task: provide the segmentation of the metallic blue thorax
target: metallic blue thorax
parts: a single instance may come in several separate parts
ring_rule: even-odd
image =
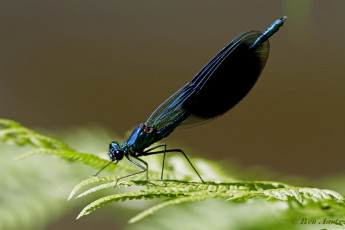
[[[157,133],[154,128],[150,127],[149,127],[145,124],[141,124],[135,129],[129,138],[127,142],[123,144],[123,147],[131,152],[141,152],[155,142],[161,139],[159,135]]]
[[[128,154],[137,153],[141,153],[145,150],[144,149],[148,147],[154,143],[164,138],[170,134],[176,127],[181,121],[177,120],[176,121],[167,126],[160,130],[158,130],[146,124],[140,124],[133,132],[127,141],[121,147],[124,152]]]

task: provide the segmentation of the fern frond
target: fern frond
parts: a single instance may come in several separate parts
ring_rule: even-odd
[[[95,177],[89,178],[85,180],[84,180],[75,186],[71,192],[68,198],[68,200],[69,200],[74,197],[74,196],[77,192],[85,187],[89,186],[91,184],[103,182],[114,181],[118,180],[117,179],[117,177],[113,176],[105,176],[101,177]]]
[[[194,202],[198,201],[202,201],[211,197],[198,197],[197,199],[190,197],[180,197],[182,198],[178,198],[170,200],[154,206],[138,214],[129,220],[128,222],[132,224],[137,222],[155,213],[164,208],[169,206],[176,205],[184,203]]]
[[[336,205],[341,207],[344,211],[345,207],[344,198],[339,194],[331,190],[332,196],[328,196],[324,194],[329,194],[329,190],[325,190],[312,188],[295,188],[293,189],[281,188],[279,189],[272,189],[261,191],[249,191],[243,192],[236,190],[230,190],[226,192],[219,192],[215,193],[208,191],[191,192],[183,194],[184,195],[179,194],[176,199],[171,199],[162,203],[152,207],[140,213],[134,217],[129,220],[129,223],[134,223],[143,219],[166,207],[173,205],[189,202],[196,202],[201,201],[212,198],[226,198],[230,196],[232,198],[226,199],[229,201],[243,201],[251,199],[259,196],[264,197],[268,199],[273,197],[277,200],[283,201],[287,201],[289,196],[302,205],[305,200],[308,200],[308,194],[313,194],[314,196],[318,196],[315,194],[322,194],[326,196],[321,196],[319,200],[314,200],[314,202],[320,202],[324,200],[333,201]],[[101,198],[97,203],[100,203]]]
[[[227,201],[237,202],[241,202],[256,198],[264,198],[268,201],[276,201],[290,203],[296,203],[301,207],[310,205],[310,203],[319,204],[327,203],[332,208],[339,211],[338,214],[345,215],[345,205],[344,198],[338,193],[333,190],[304,187],[297,187],[283,183],[268,181],[235,181],[229,176],[224,173],[216,163],[201,160],[197,166],[201,165],[203,170],[207,171],[207,175],[211,175],[212,180],[221,181],[233,181],[224,183],[209,182],[203,183],[188,181],[190,177],[188,169],[186,165],[176,158],[170,158],[166,163],[165,177],[171,179],[164,182],[158,180],[161,171],[150,170],[149,180],[142,180],[145,176],[142,174],[131,178],[132,180],[122,180],[118,182],[117,187],[134,187],[139,190],[118,194],[109,195],[100,198],[86,206],[77,217],[79,218],[107,204],[114,202],[130,200],[153,200],[159,198],[166,198],[163,202],[150,208],[134,217],[129,221],[132,223],[140,220],[164,208],[178,204],[201,201],[213,198],[221,198]],[[34,149],[16,159],[23,159],[32,156],[43,154],[58,156],[73,162],[78,162],[96,168],[100,168],[110,161],[108,161],[92,154],[78,152],[74,150],[67,145],[53,138],[39,134],[34,131],[22,126],[18,123],[8,120],[0,119],[0,142],[9,142],[18,145],[26,145],[30,146]],[[119,176],[129,174],[133,171],[124,166],[112,164],[105,170],[117,172],[117,176],[92,177],[85,180],[76,185],[70,194],[68,199],[84,197],[88,195],[114,186]],[[155,166],[156,162],[150,162],[150,166]],[[323,214],[328,215],[329,213],[320,209]],[[171,178],[178,178],[181,180],[174,180]],[[143,191],[143,186],[148,188]],[[173,169],[179,169],[178,173]]]
[[[74,150],[67,145],[53,138],[46,136],[40,134],[32,130],[22,126],[18,123],[13,121],[4,119],[0,119],[0,142],[7,142],[12,143],[23,146],[28,145],[35,149],[15,158],[16,160],[20,160],[29,157],[42,154],[55,155],[71,161],[78,162],[87,165],[96,169],[100,169],[110,161],[101,158],[95,155],[86,153],[81,153]],[[104,170],[107,171],[113,171],[117,168],[119,168],[112,164]]]
[[[22,126],[18,123],[13,121],[4,119],[0,119],[0,142],[10,142],[14,143],[18,145],[30,145],[35,148],[53,149],[66,150],[73,150],[65,144],[53,138],[39,134],[32,130]]]
[[[0,119],[0,131],[6,129],[13,128],[17,128],[22,127],[19,123],[12,120],[6,119]]]
[[[163,208],[173,205],[188,202],[195,202],[213,198],[224,198],[228,201],[244,201],[258,197],[263,197],[269,200],[289,201],[294,200],[301,205],[305,205],[307,201],[319,202],[326,200],[338,203],[338,205],[345,207],[344,199],[341,195],[333,191],[325,189],[320,189],[304,187],[295,187],[290,185],[274,182],[248,182],[218,183],[201,183],[181,181],[165,181],[166,186],[160,181],[140,181],[139,185],[137,181],[120,181],[117,187],[137,185],[141,186],[149,184],[151,188],[134,192],[112,195],[101,198],[91,203],[82,210],[78,217],[89,214],[96,209],[108,203],[136,199],[146,199],[169,198],[160,204],[146,210],[130,220],[133,223],[146,217]],[[114,186],[116,182],[112,182],[96,186],[79,195],[78,197],[84,196],[96,191]],[[73,194],[82,187],[78,185],[78,189],[73,190]],[[105,180],[113,180],[116,178],[112,177]]]
[[[37,155],[43,154],[59,156],[65,159],[67,159],[74,162],[78,162],[87,165],[96,169],[98,169],[102,168],[105,164],[109,163],[109,161],[92,154],[82,153],[74,151],[59,150],[55,150],[43,148],[39,148],[28,152],[15,158],[15,160],[20,160]],[[113,171],[118,167],[122,167],[114,165],[116,164],[112,164],[105,168],[105,171]]]

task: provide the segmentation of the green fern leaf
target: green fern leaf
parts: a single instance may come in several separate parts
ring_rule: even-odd
[[[73,150],[63,143],[53,138],[49,137],[39,134],[34,131],[29,129],[22,126],[18,123],[13,121],[4,119],[0,119],[0,142],[8,142],[13,143],[19,145],[30,145],[35,148],[54,149],[65,150],[70,151]]]
[[[153,200],[159,198],[166,198],[163,202],[144,211],[131,219],[130,224],[138,221],[166,207],[184,203],[195,202],[216,198],[221,198],[227,201],[237,202],[241,202],[260,197],[270,201],[277,201],[289,203],[295,202],[301,207],[310,205],[311,203],[318,204],[326,203],[331,207],[339,211],[338,213],[345,215],[345,207],[344,198],[338,193],[332,190],[304,187],[298,187],[282,183],[269,181],[235,181],[229,176],[215,163],[201,160],[197,166],[208,172],[207,175],[212,175],[212,180],[219,181],[227,181],[222,183],[209,182],[205,183],[195,182],[188,181],[191,177],[184,163],[181,163],[180,158],[170,158],[166,163],[166,172],[165,176],[170,179],[164,182],[158,180],[160,174],[159,170],[150,170],[149,180],[143,180],[144,175],[140,175],[130,178],[134,180],[122,180],[117,183],[117,187],[133,187],[141,190],[127,192],[119,194],[108,195],[100,198],[86,206],[77,217],[79,218],[107,204],[114,202],[130,200]],[[39,134],[34,131],[22,126],[18,123],[10,120],[0,119],[0,142],[12,143],[18,145],[26,145],[31,146],[32,150],[16,158],[21,159],[41,154],[52,155],[56,156],[96,168],[100,168],[110,161],[101,158],[92,154],[78,152],[74,150],[67,145],[53,138]],[[116,172],[116,176],[93,177],[85,180],[76,185],[70,194],[68,199],[84,197],[88,195],[105,189],[114,187],[118,178],[122,175],[126,175],[130,174],[132,170],[124,166],[112,164],[105,169],[108,171]],[[322,214],[329,215],[329,213],[320,209]],[[150,166],[155,166],[156,162],[150,162]],[[176,173],[176,168],[179,168],[179,174]],[[175,180],[172,178],[178,178],[181,180]],[[148,188],[142,190],[143,186]]]

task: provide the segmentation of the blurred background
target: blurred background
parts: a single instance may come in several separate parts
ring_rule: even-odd
[[[158,105],[192,78],[215,54],[240,33],[250,29],[263,30],[275,20],[285,15],[289,18],[283,27],[270,39],[271,49],[267,64],[258,82],[245,99],[229,112],[213,122],[190,129],[174,132],[166,141],[167,145],[171,141],[190,148],[201,157],[218,161],[230,159],[245,168],[260,165],[281,173],[311,178],[317,178],[344,173],[345,127],[345,29],[345,0],[324,1],[320,0],[214,1],[89,1],[53,1],[1,0],[0,8],[0,117],[12,119],[32,128],[39,127],[49,130],[60,129],[89,125],[99,125],[119,136],[124,136],[127,132],[146,120]],[[103,141],[105,153],[111,139]]]

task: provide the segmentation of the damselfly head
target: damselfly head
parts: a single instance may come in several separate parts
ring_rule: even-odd
[[[116,163],[124,157],[124,153],[120,146],[117,142],[111,142],[109,146],[109,155],[110,159]]]

